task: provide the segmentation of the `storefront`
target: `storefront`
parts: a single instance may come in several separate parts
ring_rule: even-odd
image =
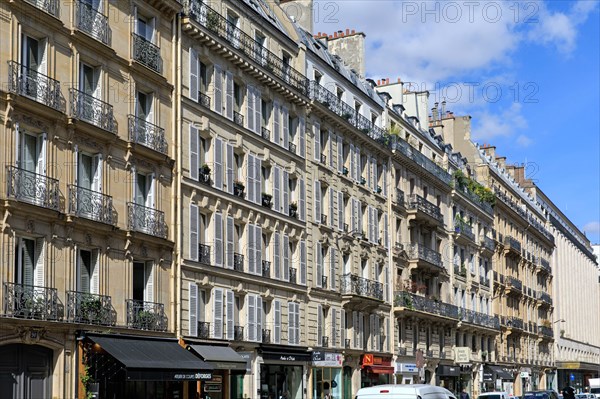
[[[453,365],[438,365],[436,370],[436,374],[437,378],[436,385],[444,387],[452,392],[456,393],[460,392],[460,388],[459,384],[460,378],[460,367]]]
[[[501,366],[495,365],[483,365],[483,383],[484,391],[504,391],[506,382],[511,384],[511,389],[510,393],[512,393],[512,383],[514,379],[512,372],[505,368]]]
[[[260,387],[257,389],[261,399],[301,399],[305,397],[304,392],[304,383],[303,379],[305,367],[311,360],[311,354],[304,348],[296,348],[266,345],[262,345],[259,351],[259,355],[262,360],[262,364],[259,359],[260,367]]]
[[[312,353],[312,369],[311,373],[312,395],[312,399],[342,399],[342,389],[344,385],[342,371],[343,359],[343,355],[339,353],[316,351]]]
[[[553,379],[553,385],[558,391],[568,385],[572,386],[576,391],[581,392],[587,390],[585,389],[590,387],[589,380],[591,378],[598,378],[599,376],[600,369],[597,364],[581,362],[558,362],[557,363],[557,374],[555,379]]]
[[[418,375],[418,371],[419,371],[415,363],[407,363],[397,362],[395,369],[395,384],[411,384],[416,383],[416,379]]]
[[[376,356],[372,354],[363,354],[361,360],[361,387],[368,387],[378,385],[391,383],[390,378],[394,373],[394,368],[391,363],[393,358],[387,357]]]
[[[112,335],[93,335],[89,334],[80,342],[79,355],[78,381],[88,381],[87,385],[80,382],[78,397],[86,397],[86,393],[93,392],[98,399],[118,397],[133,399],[153,398],[158,399],[187,399],[184,395],[186,383],[192,392],[200,381],[209,381],[213,379],[212,371],[213,367],[182,347],[173,339],[159,339]]]

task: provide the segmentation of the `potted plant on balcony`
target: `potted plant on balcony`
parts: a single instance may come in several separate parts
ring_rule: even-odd
[[[25,300],[23,311],[24,317],[28,318],[32,317],[33,319],[42,315],[46,306],[45,301],[43,297],[35,296],[31,296]]]
[[[80,316],[83,321],[91,322],[98,321],[101,311],[102,307],[102,303],[100,299],[90,295],[82,298],[80,304]]]
[[[262,195],[262,206],[266,207],[271,208],[271,205],[272,195],[265,192],[263,192]]]
[[[351,117],[352,116],[351,113],[346,112],[346,114],[345,112],[342,116],[345,120],[349,120]]]
[[[210,174],[211,170],[209,166],[207,164],[203,164],[200,168],[199,170],[200,176],[201,181],[205,183],[210,183]]]
[[[235,180],[234,183],[234,195],[239,197],[243,197],[244,195],[245,186],[243,182],[239,180]]]
[[[148,310],[140,310],[137,315],[137,326],[142,329],[155,329],[157,322],[157,314]]]
[[[295,218],[297,215],[297,211],[298,207],[296,202],[291,202],[289,205],[289,214],[290,216]]]

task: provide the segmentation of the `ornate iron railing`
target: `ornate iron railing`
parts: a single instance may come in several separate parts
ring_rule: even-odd
[[[208,245],[203,244],[199,244],[199,251],[198,249],[199,257],[199,262],[205,264],[210,265],[211,263],[211,247]]]
[[[401,206],[405,206],[405,197],[404,192],[400,189],[397,188],[396,191],[395,203]]]
[[[289,282],[295,284],[297,283],[297,269],[295,268],[290,268],[289,271]]]
[[[504,239],[504,243],[505,245],[519,253],[521,253],[521,243],[516,239],[511,236],[505,236]]]
[[[519,291],[523,290],[522,289],[522,281],[512,276],[506,276],[506,284],[513,288],[514,288]]]
[[[115,123],[114,119],[113,106],[81,91],[71,88],[70,91],[70,117],[77,119],[82,120],[110,132],[115,132]]]
[[[244,115],[241,114],[241,113],[234,111],[233,114],[233,120],[237,125],[244,126]]]
[[[60,9],[58,0],[25,0],[34,6],[39,9],[53,16],[58,18]]]
[[[469,199],[485,212],[490,215],[493,215],[493,209],[491,205],[487,202],[481,200],[476,194],[471,191],[466,187],[459,188],[456,184],[456,190],[467,197]]]
[[[57,290],[52,288],[11,283],[5,281],[4,286],[4,316],[30,319],[45,320],[57,320],[60,318],[59,311],[59,303]]]
[[[113,201],[112,196],[106,195],[89,189],[74,185],[68,185],[69,195],[69,213],[81,217],[112,225],[114,224],[113,207]]]
[[[323,288],[327,288],[328,286],[328,276],[323,275],[322,277],[321,275],[321,287]]]
[[[110,325],[114,326],[116,323],[116,314],[113,309],[110,296],[101,295],[74,291],[67,291],[67,319],[69,322],[78,323],[104,325]]]
[[[59,181],[30,171],[13,166],[7,166],[7,196],[16,200],[26,202],[57,211],[60,211],[59,190]]]
[[[168,147],[165,136],[165,130],[159,126],[153,124],[133,115],[128,115],[129,138],[131,142],[141,144],[158,152],[166,154],[168,150]]]
[[[414,310],[443,316],[455,319],[459,319],[459,309],[457,306],[429,298],[404,291],[398,291],[395,293],[394,306],[404,307],[410,310]]]
[[[234,340],[237,341],[243,341],[245,340],[244,333],[244,326],[239,325],[235,325],[234,328]]]
[[[236,49],[244,54],[255,62],[263,69],[268,71],[304,95],[308,95],[308,79],[302,74],[293,68],[282,59],[267,49],[260,43],[234,25],[204,2],[200,0],[184,0],[184,13],[211,32],[226,41]]]
[[[452,180],[452,176],[445,170],[409,144],[407,142],[396,135],[391,135],[390,138],[388,147],[393,150],[397,150],[403,155],[417,164],[426,170],[438,179],[449,185]]]
[[[130,328],[155,331],[167,331],[167,318],[164,309],[164,304],[131,299],[126,300],[127,318],[127,326]]]
[[[262,260],[262,276],[270,278],[271,261]]]
[[[371,280],[352,274],[344,274],[341,279],[341,289],[343,294],[349,294],[373,298],[379,300],[383,300],[383,284],[379,282]]]
[[[148,68],[160,74],[162,73],[162,59],[160,53],[160,48],[145,38],[135,33],[132,33],[133,41],[133,59]]]
[[[495,241],[492,239],[486,236],[483,236],[481,242],[481,243],[483,246],[491,251],[494,251],[495,249]]]
[[[329,337],[327,336],[321,336],[321,347],[325,348],[329,347]]]
[[[482,326],[495,329],[500,329],[500,321],[498,317],[489,315],[475,311],[467,309],[459,309],[459,319],[465,322]]]
[[[261,130],[261,136],[266,140],[270,141],[270,130],[265,127],[262,127]]]
[[[234,263],[234,270],[242,272],[244,271],[244,254],[234,253],[234,259],[233,257]]]
[[[25,96],[50,107],[63,112],[65,109],[64,103],[61,98],[60,82],[34,70],[22,64],[12,61],[8,61],[9,72],[8,83],[8,91],[20,95]]]
[[[269,329],[264,329],[263,327],[262,332],[262,338],[261,342],[266,344],[271,343],[271,330]]]
[[[460,222],[456,223],[455,221],[455,232],[459,233],[467,238],[472,241],[475,241],[475,236],[473,232],[472,227],[467,224],[468,223]]]
[[[538,327],[538,332],[543,335],[548,337],[552,337],[554,336],[553,331],[554,330],[550,327],[542,325],[541,325],[539,326]]]
[[[101,42],[108,45],[110,42],[110,30],[108,22],[108,17],[102,14],[99,10],[95,9],[92,5],[82,1],[76,1],[76,25],[78,29],[88,34],[92,37]]]
[[[210,109],[211,99],[208,95],[204,94],[205,93],[198,92],[198,103],[204,107]]]
[[[442,257],[440,253],[434,250],[418,244],[410,244],[408,247],[409,250],[408,253],[410,259],[422,260],[441,268],[443,267]]]
[[[489,286],[490,281],[489,280],[489,279],[483,276],[480,276],[479,279],[480,284],[484,286]]]
[[[203,339],[207,339],[210,338],[210,322],[200,321],[198,321],[198,337]]]
[[[162,238],[167,238],[167,226],[165,222],[165,217],[164,212],[138,204],[129,202],[127,203],[128,209],[128,229],[141,232],[147,234]]]
[[[539,262],[539,264],[542,270],[544,270],[549,273],[551,273],[551,267],[549,261],[545,259],[540,257]]]
[[[434,204],[428,201],[419,195],[413,194],[409,196],[408,204],[408,208],[417,210],[421,211],[435,219],[439,222],[443,224],[443,217],[441,213],[440,208]]]
[[[553,303],[552,297],[547,293],[547,292],[539,290],[541,291],[538,291],[538,299],[539,299],[543,302],[547,303],[548,305],[552,305]]]

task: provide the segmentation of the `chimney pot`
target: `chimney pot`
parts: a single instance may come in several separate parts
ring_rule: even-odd
[[[353,28],[351,31],[351,34],[355,34],[355,30]]]
[[[388,77],[386,80],[386,84],[389,84],[390,79]]]
[[[379,79],[378,78],[377,83],[378,86],[381,85],[381,80]]]
[[[339,37],[338,36],[337,32],[334,32],[333,37],[335,38]]]
[[[346,35],[349,35],[350,33],[350,29],[346,28]]]
[[[333,35],[329,35],[329,39],[333,39]]]
[[[399,76],[397,79],[397,83],[401,83],[401,79]]]

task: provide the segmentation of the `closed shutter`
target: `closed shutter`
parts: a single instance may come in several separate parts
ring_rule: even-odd
[[[247,224],[247,250],[248,268],[248,272],[252,274],[256,274],[256,251],[255,226],[251,224]]]
[[[299,139],[298,143],[299,147],[299,155],[303,158],[305,158],[306,154],[306,142],[305,121],[304,117],[299,117],[298,127],[299,131]]]
[[[229,269],[233,269],[234,267],[235,237],[235,229],[234,220],[232,216],[227,216],[226,221],[226,267]]]
[[[263,305],[262,298],[257,296],[256,299],[256,331],[257,339],[260,343],[262,341],[263,333],[262,331],[263,327]]]
[[[233,98],[234,90],[234,83],[233,74],[229,71],[225,71],[226,87],[226,117],[231,120],[233,120],[234,106],[234,96]]]
[[[223,266],[223,219],[221,213],[214,213],[214,258],[213,265],[218,266]]]
[[[380,320],[379,316],[375,315],[374,318],[374,328],[375,344],[373,349],[376,351],[380,351],[381,347],[381,331]]]
[[[234,340],[234,319],[235,315],[234,294],[232,290],[226,290],[226,340]]]
[[[47,143],[47,133],[43,133],[37,136],[37,144],[38,160],[36,168],[36,173],[42,175],[46,176],[46,165]]]
[[[279,300],[275,300],[274,303],[274,342],[275,344],[279,344],[281,340],[281,303]]]
[[[382,179],[382,195],[385,197],[387,197],[388,190],[387,187],[387,164],[383,164]]]
[[[273,174],[273,209],[277,212],[281,212],[281,168],[277,166],[273,166],[272,170]]]
[[[144,297],[144,301],[149,302],[154,302],[154,264],[151,262],[147,262],[144,267],[145,281]],[[96,287],[93,287],[95,293],[98,293],[98,287],[97,287],[99,279],[98,276],[92,278],[93,286],[96,285]],[[96,261],[94,261],[96,264],[94,270],[94,274],[98,273],[99,269],[98,265]],[[96,258],[97,261],[97,255]]]
[[[213,148],[214,146],[214,187],[221,190],[223,189],[223,141],[219,138],[215,138]]]
[[[256,241],[255,252],[255,260],[256,264],[255,269],[256,274],[262,274],[262,228],[259,226],[255,226],[255,237]]]
[[[154,198],[155,194],[155,175],[156,174],[152,173],[145,176],[146,180],[147,194],[146,199],[145,206],[149,208],[155,208],[155,202]]]
[[[330,128],[328,131],[328,142],[329,146],[328,151],[328,165],[333,168],[334,166],[335,161],[334,156],[333,145],[334,135]]]
[[[103,155],[99,153],[93,156],[93,181],[92,190],[100,193],[102,192],[103,160]]]
[[[307,269],[307,255],[306,242],[307,241],[304,240],[300,241],[300,284],[302,285],[306,285]]]
[[[289,149],[289,112],[287,108],[282,106],[281,111],[281,118],[282,130],[283,142],[283,146],[286,150]]]
[[[86,292],[87,294],[90,290],[90,278],[91,280],[90,270],[83,257],[81,250],[77,250],[76,261],[76,265],[78,277],[76,289],[81,292]],[[31,268],[33,263],[32,263],[31,259],[28,259],[28,255],[23,250],[23,242],[20,243],[21,246],[20,255],[24,255],[22,260],[23,264],[23,268],[26,273],[28,268],[24,266],[29,264],[29,274],[32,274]],[[26,279],[18,282],[23,283],[27,281]]]
[[[323,265],[322,250],[322,246],[320,242],[316,242],[315,250],[315,254],[316,276],[316,280],[317,278],[316,285],[318,287],[322,287]]]
[[[343,173],[344,162],[343,155],[343,138],[342,136],[338,134],[337,137],[337,169],[339,173]]]
[[[254,178],[255,176],[254,185],[255,183],[254,191],[255,197],[254,202],[258,204],[262,203],[261,202],[261,194],[262,172],[262,160],[257,157],[255,157],[254,166]]]
[[[337,193],[338,201],[337,199],[338,215],[338,229],[339,231],[343,231],[344,227],[344,221],[345,223],[344,216],[344,205],[343,194],[340,190]]]
[[[214,87],[214,94],[213,99],[214,101],[213,110],[221,115],[223,112],[223,99],[222,95],[223,87],[223,76],[221,67],[218,65],[214,65],[214,77],[213,81]]]
[[[335,291],[337,287],[336,281],[337,279],[337,261],[338,263],[337,255],[337,249],[333,247],[330,247],[330,273],[329,280],[330,280],[329,284],[331,289]]]
[[[374,240],[373,229],[373,217],[372,208],[371,206],[367,206],[368,220],[368,239],[371,244]]]
[[[376,339],[375,328],[375,315],[370,313],[369,318],[369,330],[368,339],[370,347],[371,350],[375,350],[375,343]]]
[[[362,234],[364,227],[363,220],[362,205],[361,201],[357,199],[356,201],[357,209],[357,228]]]
[[[384,247],[389,250],[389,241],[388,226],[389,220],[387,212],[385,212],[383,216],[383,233]]]
[[[277,232],[273,233],[274,240],[273,238],[274,243],[273,248],[273,265],[275,277],[277,279],[281,279],[281,256],[280,258],[281,250],[281,238],[280,233]]]
[[[198,326],[198,287],[195,283],[191,282],[189,284],[189,300],[188,335],[193,336],[197,336]]]
[[[189,211],[190,215],[189,224],[190,222],[190,240],[189,255],[191,260],[197,261],[199,257],[199,252],[198,254],[199,246],[199,214],[197,205],[190,203]]]
[[[358,314],[357,310],[352,312],[354,343],[354,349],[358,349],[360,346],[359,347],[360,333],[359,335],[360,327],[360,326]]]
[[[247,179],[246,183],[247,195],[247,199],[253,202],[255,201],[255,177],[254,175],[255,169],[254,165],[256,160],[253,154],[248,154],[246,163],[247,169],[246,173]]]
[[[356,179],[357,181],[361,180],[361,174],[362,172],[361,163],[360,148],[357,146],[355,146],[355,161],[356,173],[355,171]]]
[[[280,134],[281,128],[281,111],[280,106],[278,102],[274,102],[273,109],[273,135],[272,139],[275,144],[280,145],[281,145],[280,137],[281,133]]]
[[[261,135],[262,131],[262,99],[260,90],[258,88],[254,88],[254,99],[255,103],[254,108],[254,130],[257,134]]]
[[[249,130],[256,132],[256,128],[254,119],[255,115],[255,100],[254,95],[255,95],[253,86],[247,85],[247,95],[246,100],[247,104],[246,121],[246,125]]]
[[[357,203],[357,199],[353,197],[351,199],[351,227],[352,231],[356,233],[360,233],[362,231],[359,231],[358,226]]]
[[[340,312],[340,320],[341,318],[340,325],[340,341],[341,339],[340,346],[342,347],[346,347],[346,342],[345,344],[347,334],[346,323],[346,313],[345,309],[342,308]]]
[[[330,186],[328,190],[329,194],[329,226],[333,227],[334,225],[335,207],[334,209],[335,190],[331,187]]]
[[[388,300],[389,281],[388,267],[386,266],[385,266],[383,271],[384,273],[384,282],[385,280],[384,289],[384,300],[387,302],[389,299]]]
[[[44,238],[36,238],[35,241],[35,269],[33,285],[38,286],[45,287],[45,242]]]
[[[198,101],[199,83],[199,69],[198,58],[196,50],[190,47],[189,56],[190,83],[189,92],[189,96],[193,101]]]
[[[364,343],[364,316],[362,312],[358,312],[358,323],[359,329],[358,327],[359,335],[359,341],[358,348],[366,349]]]
[[[350,175],[351,179],[356,180],[354,181],[358,180],[356,176],[355,157],[355,148],[353,144],[351,142],[350,147],[349,157],[350,159]]]
[[[314,159],[316,162],[320,162],[321,156],[321,149],[320,124],[316,122],[313,125],[314,148],[313,151]]]
[[[295,344],[296,339],[295,336],[295,332],[296,332],[294,324],[295,320],[294,316],[295,304],[289,301],[288,306],[288,343],[291,344]]]
[[[304,179],[300,178],[299,180],[298,178],[299,190],[299,197],[298,201],[299,215],[299,220],[302,221],[306,221],[306,190],[305,183]]]
[[[321,186],[320,181],[316,180],[314,183],[314,196],[315,200],[314,217],[314,221],[317,223],[321,223]]]
[[[289,247],[289,238],[287,235],[283,235],[283,250],[282,254],[283,268],[283,277],[284,281],[289,281],[290,263],[289,265],[290,260]]]
[[[288,215],[289,215],[289,174],[286,170],[282,170],[282,200],[283,214]]]
[[[22,150],[21,145],[22,135],[21,135],[19,123],[15,123],[14,125],[15,135],[15,166],[20,167],[22,167],[21,162],[21,155]],[[77,146],[75,146],[75,159],[77,159]],[[75,162],[75,171],[77,171],[77,166]]]
[[[190,125],[189,148],[189,177],[195,180],[198,180],[199,166],[199,141],[198,130],[192,125]]]
[[[256,295],[247,295],[247,308],[248,330],[248,341],[256,341]]]
[[[337,326],[337,311],[335,308],[331,308],[331,333],[330,331],[331,337],[331,346],[333,347],[337,347],[337,337],[338,333]]]
[[[233,195],[233,186],[235,170],[234,159],[234,155],[233,146],[229,143],[225,143],[226,157],[226,170],[225,183],[227,187],[227,192]]]
[[[323,316],[322,305],[318,303],[317,308],[317,346],[322,347],[323,341],[322,343],[323,333]]]

